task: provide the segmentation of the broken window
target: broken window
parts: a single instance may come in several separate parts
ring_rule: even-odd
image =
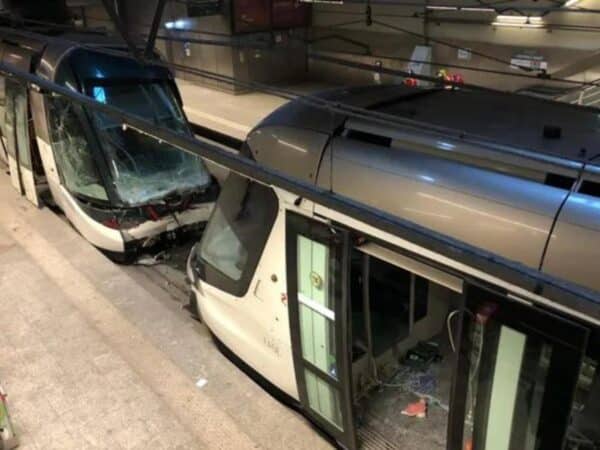
[[[277,215],[278,201],[273,189],[247,179],[232,172],[225,183],[203,236],[200,247],[200,266],[203,280],[233,295],[242,296],[246,291],[254,274]]]
[[[106,156],[117,193],[123,202],[131,206],[156,201],[160,201],[169,194],[201,189],[210,183],[210,177],[201,158],[183,151],[165,142],[160,142],[155,139],[131,129],[123,127],[121,123],[100,112],[93,112],[94,121],[99,131],[99,136]],[[120,80],[116,82],[99,78],[90,85],[87,93],[98,101],[119,108],[157,125],[182,133],[189,133],[187,122],[177,103],[171,90],[165,82],[147,82]]]
[[[107,201],[108,197],[92,154],[89,143],[75,110],[77,107],[72,103],[60,98],[50,98],[48,102],[49,110],[50,135],[57,166],[65,186],[70,192],[94,199]]]

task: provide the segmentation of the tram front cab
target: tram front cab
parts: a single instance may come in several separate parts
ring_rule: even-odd
[[[115,260],[130,261],[142,249],[203,226],[209,216],[219,191],[218,184],[208,171],[202,159],[128,128],[106,115],[52,94],[30,90],[16,80],[6,76],[3,90],[5,123],[3,131],[13,185],[37,205],[45,200],[58,206],[77,230],[89,241]],[[35,51],[4,43],[4,59],[15,59],[26,69],[72,90],[93,97],[96,101],[116,107],[157,125],[193,136],[182,108],[178,90],[169,71],[159,66],[142,65],[128,56],[114,56],[74,46],[50,44]]]

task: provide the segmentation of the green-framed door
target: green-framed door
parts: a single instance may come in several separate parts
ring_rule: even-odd
[[[16,118],[16,110],[18,83],[11,79],[6,79],[6,104],[4,121],[5,121],[4,129],[6,133],[6,148],[8,156],[8,161],[11,183],[14,189],[16,189],[20,194],[24,194],[24,191],[20,175],[19,153],[19,149],[17,141]]]
[[[31,135],[33,128],[30,123],[31,119],[29,99],[29,93],[25,85],[21,84],[17,84],[12,86],[15,90],[15,98],[14,102],[15,112],[15,127],[18,161],[19,173],[22,187],[25,195],[28,200],[35,205],[39,207],[33,159],[33,140],[31,140],[36,137]]]
[[[30,122],[29,94],[27,85],[17,80],[13,77],[7,76],[5,80],[5,108],[4,113],[5,125],[3,130],[6,135],[6,150],[8,154],[8,162],[12,185],[20,193],[25,195],[35,205],[39,205],[33,167],[32,152],[32,140]],[[3,63],[10,65],[22,70],[29,72],[31,68],[33,53],[25,48],[9,46],[5,48],[2,58]]]
[[[337,440],[340,445],[349,449],[356,449],[356,441],[351,399],[349,355],[347,333],[347,283],[348,269],[347,235],[344,231],[288,211],[286,220],[287,268],[289,311],[295,370],[300,400],[308,415]]]
[[[479,287],[467,285],[465,290],[466,312],[463,317],[459,354],[452,398],[448,450],[531,450],[563,448],[581,363],[586,349],[589,330],[575,322],[538,308],[531,304]]]

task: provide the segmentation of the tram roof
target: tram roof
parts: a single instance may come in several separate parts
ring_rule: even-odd
[[[475,136],[499,145],[576,161],[588,160],[600,155],[597,144],[600,140],[600,110],[523,95],[499,92],[473,90],[468,88],[446,89],[439,87],[427,88],[411,87],[403,85],[382,85],[329,90],[316,95],[320,98],[350,106],[364,108],[392,119],[408,120],[413,122],[444,129],[459,136]],[[295,126],[327,133],[332,133],[342,125],[347,116],[339,112],[333,114],[323,109],[317,108],[301,100],[297,100],[281,108],[264,121],[264,125],[275,124]]]

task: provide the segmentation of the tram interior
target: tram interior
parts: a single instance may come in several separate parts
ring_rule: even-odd
[[[450,391],[455,356],[452,347],[455,337],[449,337],[449,331],[454,334],[457,323],[460,294],[379,257],[354,249],[352,257],[351,295],[352,325],[353,389],[358,435],[364,449],[382,445],[386,448],[411,448],[445,449]],[[401,412],[422,399],[428,404],[425,418],[407,416]]]
[[[548,412],[544,405],[555,401],[555,383],[551,381],[550,371],[562,362],[563,355],[556,346],[538,335],[518,331],[495,318],[499,310],[506,307],[499,297],[478,290],[465,307],[459,287],[435,269],[426,267],[376,245],[366,244],[352,250],[350,302],[351,306],[352,380],[355,422],[361,448],[446,449],[451,386],[458,355],[454,350],[459,342],[459,311],[465,311],[464,326],[467,330],[469,369],[462,377],[469,380],[465,394],[464,449],[471,449],[474,441],[485,441],[484,448],[534,450],[540,448],[540,429],[544,428]],[[577,382],[565,438],[565,449],[570,450],[600,450],[600,377],[599,360],[600,336],[593,334],[578,373],[574,374]],[[424,403],[427,409],[425,415],[416,416]],[[507,437],[505,442],[489,442],[499,436]]]

